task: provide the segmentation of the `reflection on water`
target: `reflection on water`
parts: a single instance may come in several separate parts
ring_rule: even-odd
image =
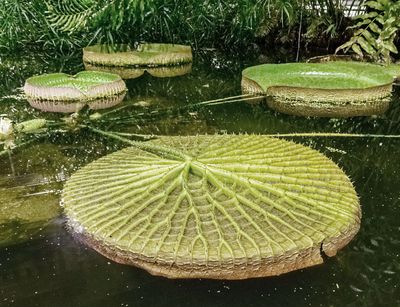
[[[42,111],[46,112],[50,112],[69,113],[78,112],[86,106],[93,110],[105,109],[113,107],[121,103],[125,96],[125,91],[123,93],[116,95],[96,99],[86,102],[72,102],[57,100],[44,100],[40,99],[28,98],[27,100],[31,106]]]
[[[27,237],[25,242],[0,247],[0,306],[264,306],[400,306],[400,219],[400,139],[292,138],[294,140],[318,149],[340,165],[353,180],[361,201],[363,213],[361,230],[354,240],[334,258],[330,258],[323,265],[272,278],[242,281],[170,280],[152,276],[142,270],[114,263],[75,241],[65,228],[63,216],[56,218],[36,235]],[[390,134],[400,134],[400,100],[397,91],[388,112],[380,118],[325,119],[311,119],[279,114],[262,105],[253,105],[242,102],[203,107],[186,108],[197,102],[240,94],[240,72],[245,66],[254,65],[256,61],[243,62],[211,55],[197,60],[194,64],[192,73],[181,77],[159,79],[146,75],[139,79],[127,81],[129,91],[123,103],[115,107],[116,112],[106,115],[113,120],[104,123],[107,129],[134,133],[151,134],[184,135],[206,133],[260,133],[327,132]],[[23,149],[12,154],[11,161],[6,157],[0,158],[0,188],[7,192],[24,187],[24,194],[40,193],[52,190],[54,194],[42,194],[41,204],[51,205],[64,180],[75,170],[99,157],[116,150],[123,145],[90,134],[86,130],[67,134],[57,134],[30,148]],[[66,70],[70,74],[82,69],[76,58],[68,62],[48,62],[28,57],[20,62],[9,61],[6,66],[0,66],[1,78],[0,97],[0,114],[6,113],[17,121],[39,116],[57,120],[61,115],[34,111],[24,99],[17,95],[26,77],[46,71]],[[7,224],[8,230],[16,230],[16,224]],[[1,200],[0,206],[5,206],[8,201]],[[110,110],[98,111],[104,114]]]
[[[86,70],[93,71],[97,71],[113,73],[118,74],[123,79],[135,79],[142,76],[146,72],[154,77],[163,78],[183,76],[191,72],[192,68],[192,63],[182,65],[153,67],[143,68],[111,66],[102,66],[90,64],[85,62],[84,65]]]

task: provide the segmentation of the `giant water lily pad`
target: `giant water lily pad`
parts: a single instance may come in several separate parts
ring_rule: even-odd
[[[307,60],[308,63],[317,63],[336,62],[341,61],[339,62],[359,61],[368,62],[385,68],[386,71],[392,75],[396,85],[400,79],[400,63],[393,63],[387,64],[374,62],[372,58],[360,58],[357,54],[347,55],[341,55],[331,54],[329,55],[325,55],[312,57]]]
[[[322,263],[323,259],[321,253],[332,256],[352,239],[359,229],[360,209],[358,198],[350,180],[336,164],[315,150],[284,140],[253,135],[222,136],[164,137],[145,143],[157,154],[131,147],[104,157],[82,168],[67,181],[63,193],[63,203],[70,226],[79,238],[104,255],[118,262],[138,266],[154,274],[174,278],[194,278],[239,279],[275,275]]]
[[[46,74],[32,77],[26,80],[24,88],[25,93],[30,104],[34,107],[44,111],[59,112],[73,112],[77,111],[86,105],[93,109],[100,109],[114,106],[122,101],[126,92],[126,85],[119,75],[105,72],[95,72],[83,71],[73,76],[62,73]]]
[[[400,81],[400,63],[392,63],[394,64],[389,64],[385,66],[385,67],[389,73],[391,73],[394,79],[396,84],[398,84]]]
[[[388,109],[392,90],[393,76],[383,67],[367,63],[351,62],[330,62],[326,63],[299,63],[277,64],[267,64],[250,67],[244,70],[242,74],[242,91],[249,93],[264,94],[268,96],[267,102],[270,107],[284,113],[305,116],[318,116],[341,117],[377,115],[383,113]]]
[[[146,71],[157,77],[166,77],[179,76],[188,73],[191,69],[192,55],[191,46],[172,44],[140,44],[137,48],[124,44],[118,45],[96,45],[87,47],[83,49],[83,59],[86,69],[91,70],[109,71],[119,73],[123,79],[130,79],[139,77]]]

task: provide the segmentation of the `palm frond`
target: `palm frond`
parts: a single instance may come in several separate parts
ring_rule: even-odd
[[[95,15],[97,6],[99,1],[93,0],[71,0],[67,1],[57,0],[47,1],[47,10],[46,14],[50,24],[61,31],[68,32],[73,32],[77,30],[85,27],[90,19]]]

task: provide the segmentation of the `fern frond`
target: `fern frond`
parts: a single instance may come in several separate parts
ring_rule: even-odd
[[[71,0],[67,1],[57,0],[54,0],[46,2],[47,6],[47,17],[51,25],[63,32],[73,32],[77,30],[85,27],[90,18],[95,14],[97,6],[99,1],[93,0]]]
[[[367,54],[377,61],[391,62],[391,53],[398,54],[398,49],[394,42],[397,35],[400,29],[400,2],[383,0],[373,0],[365,3],[366,7],[375,11],[355,17],[360,21],[352,27],[357,29],[350,40],[337,48],[336,52],[342,50],[346,53],[350,49],[362,57]]]

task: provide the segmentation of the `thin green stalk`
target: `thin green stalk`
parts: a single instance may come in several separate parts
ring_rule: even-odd
[[[65,122],[61,121],[47,121],[46,127],[51,128],[56,127],[65,126]]]
[[[104,115],[109,115],[112,111],[106,113],[102,115],[98,122],[108,122],[112,121],[114,123],[124,123],[129,122],[129,120],[139,119],[143,119],[144,116],[150,116],[156,114],[158,115],[164,112],[189,110],[196,107],[201,106],[212,106],[230,103],[246,101],[257,100],[266,97],[262,95],[258,96],[254,96],[253,94],[245,94],[247,95],[242,95],[227,97],[225,98],[206,101],[201,102],[176,108],[167,108],[156,110],[150,111],[146,113],[142,112],[127,116],[123,117],[116,117],[108,119],[103,119]],[[237,97],[239,99],[233,99]]]
[[[6,149],[2,151],[0,151],[0,157],[6,155],[15,150],[25,146],[29,145],[33,143],[38,139],[35,138],[30,140],[29,140],[25,142],[18,144],[13,148],[11,149]]]
[[[101,114],[101,118],[102,118],[109,115],[113,113],[115,113],[130,106],[131,105],[125,105],[114,109]]]
[[[89,126],[82,125],[81,127],[89,129],[91,131],[104,136],[109,137],[122,142],[133,146],[148,152],[167,158],[174,160],[180,160],[186,161],[191,159],[189,156],[182,152],[165,146],[152,144],[146,142],[140,141],[134,141],[113,133],[105,131]]]
[[[252,97],[236,99],[227,101],[220,101],[207,104],[207,106],[211,106],[223,104],[228,103],[238,102],[245,101],[257,100],[267,97],[263,95],[257,96],[251,95]],[[199,104],[194,104],[194,106],[201,105]]]
[[[155,136],[154,135],[138,134],[134,133],[130,133],[118,132],[112,131],[109,133],[112,133],[119,136],[128,137],[139,137],[148,140],[155,138]]]
[[[157,136],[151,135],[146,135],[140,134],[140,135],[128,133],[110,132],[105,131],[92,127],[84,126],[94,132],[109,137],[137,147],[146,151],[165,156],[171,156],[175,159],[177,158],[186,160],[190,158],[182,152],[174,150],[168,147],[150,144],[146,143],[142,141],[133,141],[126,138],[123,136],[139,136],[148,140],[155,138]],[[265,134],[265,136],[280,138],[279,137],[335,137],[358,138],[383,138],[400,139],[400,135],[393,135],[371,134],[356,134],[336,133],[332,133],[310,132],[311,133],[305,133]]]
[[[274,134],[266,134],[266,136],[275,137],[339,137],[358,138],[400,138],[400,135],[392,135],[370,134],[357,134],[335,133],[325,133],[315,132],[312,132],[308,133],[296,133],[278,134],[280,133]]]
[[[7,150],[10,165],[11,171],[12,176],[15,177],[15,171],[14,164],[12,159],[11,152],[9,149],[8,152]]]
[[[211,100],[199,102],[189,106],[193,106],[202,105],[213,104],[214,102],[218,102],[227,101],[232,99],[243,98],[255,96],[252,94],[241,94],[243,95],[239,95],[222,98]]]

